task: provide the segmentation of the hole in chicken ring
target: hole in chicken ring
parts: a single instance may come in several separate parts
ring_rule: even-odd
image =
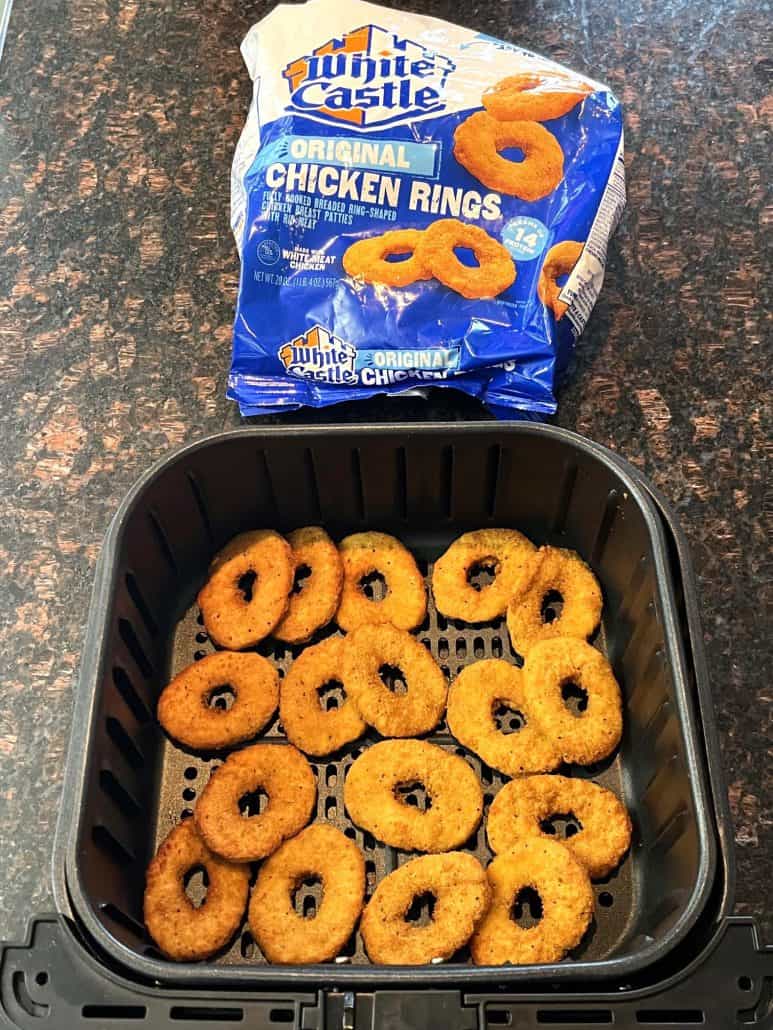
[[[248,918],[250,929],[265,957],[272,963],[302,964],[328,961],[336,957],[351,935],[362,910],[366,879],[364,858],[359,848],[339,830],[329,824],[313,824],[283,844],[260,868],[250,901]],[[303,883],[310,880],[319,881],[322,896],[313,906],[313,912],[298,912],[294,903],[296,893]]]
[[[258,654],[223,651],[208,655],[184,669],[163,689],[158,702],[157,716],[161,725],[172,738],[190,749],[208,751],[231,747],[257,735],[269,721],[277,707],[279,692],[277,672],[268,660]],[[226,690],[233,696],[229,708],[226,702]]]
[[[343,256],[343,266],[346,273],[354,278],[359,278],[369,283],[378,283],[393,287],[401,287],[432,277],[432,273],[424,260],[418,252],[418,244],[424,234],[419,230],[411,229],[390,230],[381,235],[360,240],[348,247]],[[390,257],[405,258],[397,261],[389,261]]]
[[[550,839],[544,827],[552,817],[572,815],[580,824],[580,829],[562,841],[593,879],[605,877],[617,866],[631,843],[631,821],[627,809],[614,793],[590,781],[558,775],[533,775],[510,781],[499,791],[490,808],[487,821],[487,835],[490,847],[496,853],[508,851],[521,840],[535,838]]]
[[[144,897],[144,921],[151,936],[165,956],[177,961],[193,961],[208,958],[226,945],[239,928],[247,901],[250,873],[249,866],[233,864],[224,860],[210,850],[200,836],[192,820],[187,820],[175,826],[162,843],[147,870]],[[195,870],[204,870],[207,882],[205,903],[195,906],[186,893],[186,880]]]
[[[565,637],[545,641],[536,645],[530,650],[524,666],[524,695],[528,709],[535,722],[551,739],[565,762],[586,765],[605,759],[619,743],[622,732],[622,709],[620,689],[608,662],[602,654],[586,642],[575,638]],[[573,689],[585,697],[574,711],[567,703]]]
[[[338,607],[343,581],[343,567],[338,548],[322,527],[312,526],[295,530],[288,535],[287,540],[292,550],[295,567],[295,581],[287,612],[273,631],[273,635],[284,643],[297,644],[307,641],[314,633],[332,620]]]
[[[579,944],[589,925],[593,914],[594,896],[587,871],[561,843],[547,839],[529,838],[521,841],[510,850],[497,856],[488,867],[487,873],[492,891],[491,905],[469,943],[475,965],[534,964],[557,962],[570,950]],[[520,925],[514,917],[517,903],[533,892],[539,897],[537,903],[529,906],[535,919],[527,920],[533,925]]]
[[[417,740],[389,740],[372,745],[351,765],[344,784],[344,802],[352,821],[386,844],[407,850],[434,852],[448,851],[465,843],[477,828],[483,810],[483,793],[478,777],[464,759],[428,742]],[[432,802],[423,809],[408,803],[406,795],[399,793],[399,788],[407,784],[421,784]]]
[[[417,247],[417,252],[436,278],[446,286],[468,299],[493,298],[512,285],[516,277],[516,267],[508,250],[481,228],[455,219],[439,219],[429,225]],[[478,263],[476,268],[462,263],[454,252],[455,248],[466,248],[472,251]]]
[[[454,155],[459,163],[481,182],[491,189],[529,201],[535,201],[548,195],[559,185],[563,176],[564,156],[561,147],[555,137],[536,121],[499,121],[483,111],[478,111],[459,124],[454,132]],[[523,161],[514,161],[500,155],[500,151],[517,147],[523,155]]]
[[[560,277],[571,273],[583,251],[584,244],[576,241],[563,241],[550,248],[546,255],[540,274],[537,287],[538,295],[543,304],[552,310],[556,320],[560,320],[568,309],[568,305],[559,298],[562,287],[557,283]]]
[[[254,645],[271,632],[286,612],[293,583],[294,565],[290,546],[282,536],[273,530],[259,530],[241,534],[230,541],[213,560],[208,580],[197,597],[207,633],[216,644],[232,650],[240,650]]]
[[[246,862],[265,857],[277,849],[283,840],[297,833],[311,818],[316,800],[317,790],[315,777],[306,758],[293,745],[257,744],[233,753],[211,776],[198,801],[194,815],[199,832],[209,847],[224,858],[234,862]],[[264,810],[254,814],[243,813],[240,802],[261,791],[268,795],[268,803]]]
[[[415,965],[428,963],[435,959],[447,959],[466,944],[488,907],[491,893],[485,871],[475,857],[466,853],[452,852],[447,854],[422,856],[408,861],[380,882],[364,912],[361,923],[363,941],[370,960],[375,963]],[[427,899],[427,919],[411,919],[419,899]]]
[[[540,122],[562,117],[593,91],[590,86],[559,71],[547,70],[526,72],[504,78],[484,93],[481,99],[485,108],[493,117],[501,121],[533,121]]]
[[[507,610],[507,625],[513,648],[525,658],[536,643],[560,637],[575,637],[585,640],[594,632],[600,621],[602,609],[602,593],[598,581],[586,563],[573,551],[544,545],[530,557],[527,570],[532,574],[524,576],[514,589]],[[561,605],[558,612],[556,602]]]

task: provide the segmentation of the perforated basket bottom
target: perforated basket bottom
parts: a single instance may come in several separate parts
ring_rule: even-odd
[[[344,809],[343,788],[346,772],[361,751],[380,738],[372,732],[328,758],[311,762],[318,784],[316,820],[329,822],[339,828],[361,848],[366,860],[366,902],[379,881],[414,855],[383,845],[350,821]],[[628,800],[634,822],[634,847],[623,863],[611,876],[594,884],[596,900],[595,916],[582,942],[566,959],[602,960],[616,953],[635,925],[635,863],[636,839],[635,811]],[[504,658],[516,663],[503,619],[478,627],[446,619],[436,611],[430,590],[427,618],[416,635],[430,650],[448,678],[453,678],[467,665],[484,658]],[[203,756],[184,751],[165,738],[161,760],[159,791],[153,837],[154,850],[180,818],[191,814],[197,798],[212,773],[222,762],[225,755]],[[476,834],[463,846],[486,865],[493,856],[486,842],[485,826],[489,805],[507,778],[484,764],[475,754],[460,746],[443,722],[429,740],[464,757],[478,774],[484,791],[484,816]],[[170,676],[214,650],[203,628],[199,608],[194,604],[176,626],[171,648]],[[558,770],[568,775],[590,778],[625,798],[622,763],[618,756],[592,767],[566,767]],[[266,963],[245,922],[229,948],[211,961],[231,965]],[[258,647],[259,652],[274,662],[281,678],[301,648],[292,648],[269,639]],[[359,933],[355,932],[336,962],[369,965]],[[311,917],[318,897],[319,887],[301,887],[296,897],[296,907]],[[440,552],[437,547],[425,548],[408,541],[429,583],[432,560]],[[286,740],[277,716],[259,739]],[[454,963],[469,963],[467,948],[449,960]],[[420,790],[406,796],[406,803],[422,804]],[[603,626],[595,645],[605,651]],[[567,828],[559,825],[555,830],[561,837]],[[149,943],[145,953],[159,955]],[[195,900],[196,884],[188,888]],[[318,639],[330,634],[329,628]],[[528,922],[528,908],[523,917]]]

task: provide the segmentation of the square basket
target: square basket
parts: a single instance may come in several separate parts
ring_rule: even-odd
[[[640,481],[600,447],[566,431],[540,424],[244,429],[189,445],[155,466],[129,493],[110,526],[97,570],[76,706],[56,855],[65,868],[54,871],[59,903],[101,952],[136,976],[188,986],[367,984],[433,985],[477,981],[515,984],[545,977],[564,984],[628,977],[663,959],[682,941],[707,904],[717,861],[706,767],[685,669],[685,652],[661,520]],[[222,756],[193,755],[171,744],[154,720],[155,699],[172,674],[211,649],[194,602],[212,556],[231,536],[249,528],[272,527],[282,531],[309,524],[323,524],[335,538],[369,527],[396,534],[410,547],[428,578],[434,561],[460,532],[491,525],[518,528],[536,541],[575,549],[589,562],[604,590],[604,615],[596,644],[607,654],[623,690],[625,729],[616,757],[595,767],[565,770],[607,785],[626,800],[634,825],[633,846],[621,867],[596,885],[595,919],[579,948],[560,964],[537,967],[473,967],[464,951],[443,964],[407,968],[370,966],[357,933],[334,964],[309,967],[275,967],[265,963],[245,926],[225,953],[203,964],[173,964],[157,954],[141,923],[144,871],[159,842],[189,808]],[[377,737],[367,737],[314,764],[319,787],[317,818],[334,822],[365,852],[369,894],[384,875],[411,856],[380,844],[349,821],[341,799],[345,772],[357,754]],[[442,618],[430,601],[428,617],[417,633],[450,678],[471,661],[492,657],[514,658],[502,620],[478,628]],[[480,775],[488,806],[505,779],[464,749],[442,727],[429,739],[463,754]],[[285,671],[297,651],[269,640],[258,648]],[[485,821],[466,847],[486,863]],[[266,733],[274,740],[284,739],[276,719]]]

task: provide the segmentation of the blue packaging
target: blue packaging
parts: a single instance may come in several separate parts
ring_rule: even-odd
[[[300,5],[280,4],[248,33],[241,48],[253,82],[253,98],[232,168],[232,225],[242,261],[227,393],[247,416],[447,385],[479,398],[498,416],[542,418],[556,411],[555,389],[603,283],[607,244],[625,204],[622,112],[607,87],[522,49],[439,20],[352,0],[312,0]],[[415,249],[382,257],[351,276],[355,243],[376,238],[389,252],[394,230],[417,229]],[[513,271],[495,283],[489,281],[489,252],[451,248],[458,225],[485,231],[498,264]],[[402,286],[385,283],[395,274],[383,261],[413,257],[424,274]],[[461,151],[459,129],[476,113],[482,148]],[[530,188],[510,184],[512,167],[516,178],[533,172],[544,195],[530,199]],[[510,140],[537,140],[537,153],[501,144],[501,132]],[[441,220],[450,234],[447,252],[436,244]],[[546,154],[558,155],[559,170],[549,169]],[[456,262],[454,286],[448,286],[450,263]],[[492,165],[507,177],[504,191]]]

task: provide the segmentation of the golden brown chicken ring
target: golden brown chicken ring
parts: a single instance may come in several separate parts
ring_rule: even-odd
[[[454,219],[440,219],[430,224],[418,245],[417,252],[426,263],[435,277],[446,286],[468,299],[493,298],[511,286],[516,277],[516,266],[507,248],[480,227]],[[466,248],[472,251],[478,263],[477,267],[462,264],[455,252],[455,248]]]
[[[359,240],[348,247],[343,256],[343,266],[347,274],[355,278],[360,278],[369,283],[382,284],[393,287],[401,287],[433,277],[431,271],[418,251],[418,245],[424,234],[418,229],[396,229],[380,235]],[[405,260],[389,261],[389,256],[400,256],[409,255]]]
[[[592,87],[557,70],[525,72],[503,78],[482,95],[482,102],[489,114],[501,121],[533,121],[540,122],[561,117],[566,114],[593,91]]]
[[[232,747],[256,736],[267,724],[276,710],[279,696],[278,674],[268,660],[258,654],[221,651],[206,656],[182,670],[163,690],[158,701],[157,716],[161,725],[172,738],[190,749],[209,751]],[[219,690],[229,687],[234,696],[230,708],[221,708],[212,703]]]
[[[330,683],[344,681],[343,662],[345,638],[331,637],[314,646],[308,647],[294,660],[281,683],[280,692],[280,719],[288,739],[302,751],[313,756],[327,755],[362,735],[367,725],[349,696],[336,708],[322,709],[319,691]]]
[[[549,771],[560,765],[561,757],[553,742],[530,718],[524,695],[522,670],[500,659],[489,659],[476,662],[464,668],[451,685],[448,697],[447,720],[450,731],[460,743],[480,756],[490,766],[510,776]],[[502,705],[521,716],[525,723],[515,732],[506,733],[499,729],[495,720],[495,710]]]
[[[528,964],[552,963],[560,961],[567,952],[579,944],[589,925],[593,914],[594,898],[588,873],[563,845],[555,841],[528,838],[494,859],[486,870],[493,893],[491,905],[472,938],[470,944],[473,960],[477,965]],[[521,927],[512,917],[513,908],[522,890],[528,888],[537,891],[543,913],[536,925]]]
[[[560,145],[554,135],[536,121],[499,121],[484,111],[478,111],[459,124],[454,132],[454,155],[459,163],[488,188],[532,202],[547,196],[555,190],[563,178],[564,156]],[[502,156],[500,152],[510,148],[517,148],[523,153],[523,161],[514,161]]]
[[[593,879],[603,878],[618,866],[631,841],[631,820],[626,807],[613,792],[588,780],[557,775],[535,775],[513,780],[502,787],[490,807],[487,822],[487,837],[492,851],[498,853],[510,850],[520,841],[527,838],[552,839],[540,826],[543,822],[557,815],[573,815],[581,824],[581,830],[561,842],[585,868]]]
[[[465,843],[478,827],[483,809],[483,793],[478,777],[464,759],[435,745],[420,740],[388,740],[373,745],[357,758],[348,771],[344,786],[344,804],[352,821],[384,843],[403,849],[430,852],[448,851]],[[432,805],[424,811],[402,800],[398,789],[417,784],[423,785]]]
[[[421,856],[407,862],[380,882],[364,912],[361,924],[361,933],[369,958],[373,963],[416,965],[429,963],[434,959],[447,959],[467,943],[488,907],[490,899],[490,889],[485,871],[475,857],[467,853],[453,852],[446,854]],[[430,921],[421,926],[406,919],[414,900],[430,894],[434,902]]]
[[[294,577],[294,563],[290,546],[281,535],[272,530],[260,530],[242,534],[231,540],[215,558],[212,564],[209,578],[197,597],[207,632],[214,642],[224,648],[238,650],[253,646],[273,630],[287,610]]]
[[[473,623],[490,621],[505,613],[509,600],[527,574],[531,574],[530,559],[537,549],[524,535],[515,530],[494,528],[471,531],[457,538],[435,562],[432,574],[432,589],[437,609],[445,616]],[[485,568],[493,572],[493,581],[479,588],[470,582],[471,576],[478,568]]]
[[[168,957],[177,961],[194,961],[207,958],[216,953],[230,941],[240,926],[248,898],[250,871],[248,866],[231,864],[212,852],[197,832],[194,822],[189,819],[175,826],[160,846],[147,871],[144,898],[144,919],[149,933],[160,949]],[[196,908],[187,895],[185,887],[187,875],[199,868],[204,868],[208,879],[205,903]]]
[[[586,640],[599,625],[603,603],[600,585],[588,565],[574,551],[546,546],[532,555],[527,566],[527,573],[515,587],[507,609],[507,625],[513,648],[525,658],[536,643],[561,637],[573,637]],[[559,614],[551,621],[547,621],[543,610],[546,599],[553,593],[560,595],[562,606]]]
[[[307,759],[293,745],[273,744],[258,744],[232,753],[211,776],[198,801],[194,814],[198,830],[210,849],[232,862],[248,862],[267,856],[277,849],[283,840],[294,835],[309,822],[315,806],[317,791],[316,780]],[[260,790],[268,794],[268,804],[262,813],[248,816],[242,814],[240,803],[244,797]]]
[[[575,638],[565,637],[544,641],[530,649],[524,668],[524,694],[530,714],[539,727],[551,738],[565,762],[586,765],[602,760],[612,753],[620,740],[622,732],[622,705],[619,685],[606,658],[588,643]],[[587,694],[586,708],[575,713],[566,706],[564,692],[570,684]]]
[[[343,631],[349,632],[364,624],[379,623],[390,623],[398,628],[408,630],[421,624],[426,614],[426,590],[423,578],[412,555],[400,541],[388,534],[373,531],[353,534],[344,538],[339,546],[344,568],[344,583],[336,620]],[[362,583],[373,574],[383,577],[386,593],[380,600],[365,595]]]
[[[300,592],[290,594],[288,610],[273,631],[273,635],[281,641],[292,644],[300,644],[310,639],[316,631],[327,625],[334,617],[338,607],[343,581],[343,566],[338,549],[325,530],[316,525],[295,530],[288,535],[287,539],[291,548],[296,573],[305,568],[309,574],[302,584]]]
[[[352,933],[362,910],[365,887],[365,860],[359,848],[339,830],[328,824],[319,823],[308,827],[282,845],[261,866],[251,897],[248,916],[250,929],[266,959],[273,963],[304,964],[328,961],[336,957]],[[297,912],[294,905],[294,893],[307,878],[321,881],[323,894],[313,918],[307,918]]]
[[[568,309],[568,304],[560,299],[560,295],[562,288],[557,281],[561,276],[570,274],[573,270],[583,251],[584,244],[576,241],[563,241],[550,248],[545,257],[537,284],[537,290],[540,300],[553,311],[556,320],[560,320]]]

